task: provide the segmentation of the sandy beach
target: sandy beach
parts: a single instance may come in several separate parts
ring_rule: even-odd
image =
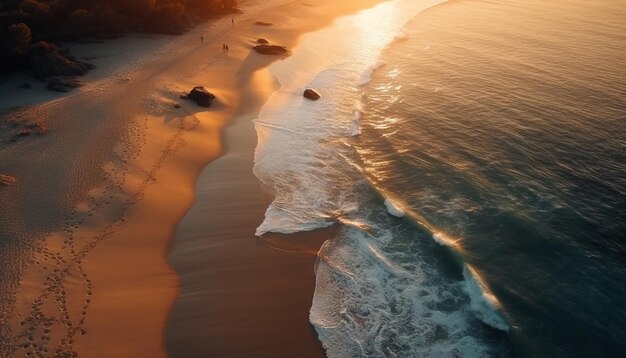
[[[33,120],[45,120],[47,133],[15,139],[15,130],[3,131],[0,172],[15,178],[15,183],[0,189],[1,236],[14,239],[13,247],[3,251],[4,274],[0,333],[3,356],[71,354],[88,357],[233,356],[324,356],[308,318],[314,285],[313,267],[320,244],[331,236],[329,230],[289,236],[267,235],[260,240],[253,235],[271,198],[251,172],[256,138],[252,121],[277,84],[263,68],[280,57],[259,56],[250,50],[259,36],[289,48],[297,47],[299,35],[329,25],[333,19],[377,3],[373,0],[352,3],[324,1],[312,5],[303,1],[242,4],[243,14],[217,20],[202,24],[183,36],[136,40],[146,45],[147,57],[135,50],[131,56],[93,55],[100,68],[86,78],[86,86],[68,95],[48,94],[38,87],[29,91],[30,101],[19,101],[20,95],[3,96],[1,108],[29,104],[3,117],[2,127],[15,129]],[[178,97],[199,84],[216,94],[217,99],[208,110]],[[23,80],[19,77],[1,84],[8,88]],[[253,22],[263,20],[274,26],[257,26]],[[231,48],[227,54],[221,50],[223,42]],[[90,56],[87,48],[82,56]]]
[[[224,142],[228,149],[224,155],[206,167],[196,183],[196,202],[179,225],[168,259],[180,276],[182,292],[169,317],[166,335],[169,356],[197,357],[202,356],[264,357],[323,357],[324,353],[308,320],[315,282],[313,267],[321,244],[332,236],[330,229],[290,235],[269,234],[257,239],[254,235],[272,198],[262,190],[258,179],[252,173],[257,135],[252,122],[258,114],[260,107],[278,86],[267,70],[256,71],[247,82],[240,79],[246,74],[240,70],[236,75],[239,83],[245,84],[240,91],[247,105],[240,106],[234,122],[225,132]],[[237,25],[274,43],[293,48],[297,47],[299,34],[317,29],[331,23],[334,18],[377,3],[372,1],[355,4],[324,2],[313,7],[305,3],[293,2],[257,19],[277,25],[270,27],[257,27],[251,21]],[[259,67],[252,54],[243,61]],[[230,43],[234,41],[228,38],[223,42]]]
[[[614,0],[504,1],[394,0],[223,0],[45,1],[11,0],[0,6],[0,357],[229,358],[418,357],[619,357],[626,351],[626,275],[624,234],[626,221],[626,7]]]

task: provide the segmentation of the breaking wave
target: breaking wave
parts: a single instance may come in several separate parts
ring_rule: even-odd
[[[504,331],[509,328],[492,297],[471,269],[450,260],[452,269],[441,269],[441,257],[455,257],[438,245],[434,234],[403,217],[406,211],[393,200],[383,198],[364,174],[355,143],[359,140],[363,89],[380,66],[379,55],[390,43],[406,36],[402,27],[420,11],[443,1],[432,1],[396,0],[339,20],[334,26],[305,36],[302,45],[286,60],[270,65],[269,70],[281,83],[281,89],[271,96],[255,122],[258,137],[254,173],[274,196],[256,233],[260,236],[268,232],[291,233],[338,225],[339,235],[323,245],[315,268],[316,286],[310,318],[329,357],[403,357],[419,352],[420,356],[458,356],[473,357],[499,354],[490,326]],[[320,101],[311,101],[302,97],[305,88],[313,88],[323,95]],[[383,17],[390,21],[374,21]]]

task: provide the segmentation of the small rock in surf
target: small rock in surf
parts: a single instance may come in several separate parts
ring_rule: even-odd
[[[308,99],[316,101],[317,100],[321,98],[321,95],[316,91],[312,89],[305,89],[303,96]]]

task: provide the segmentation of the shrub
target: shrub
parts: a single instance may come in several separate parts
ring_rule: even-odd
[[[27,24],[21,23],[9,25],[7,29],[9,34],[9,49],[12,54],[24,54],[30,43],[32,38],[32,34],[30,29]]]
[[[45,41],[52,42],[67,40],[78,40],[88,37],[106,38],[117,37],[128,31],[180,34],[189,28],[190,19],[197,20],[237,10],[237,0],[0,0],[0,70],[12,69],[24,64],[23,59],[31,42]]]

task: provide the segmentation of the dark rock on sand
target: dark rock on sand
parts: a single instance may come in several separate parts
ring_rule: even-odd
[[[211,102],[215,99],[215,95],[209,92],[202,86],[198,86],[193,88],[191,92],[188,94],[188,98],[194,101],[199,105],[205,107],[211,107]]]
[[[285,54],[288,52],[287,48],[283,46],[262,44],[264,45],[258,45],[253,47],[254,50],[258,53],[265,55],[280,55]]]
[[[260,26],[273,26],[273,24],[268,22],[261,21],[257,21],[253,24]]]
[[[50,90],[60,92],[67,92],[71,89],[79,87],[85,84],[78,79],[74,77],[57,77],[52,79],[48,82],[47,87]]]
[[[32,46],[29,52],[29,59],[30,67],[36,77],[40,79],[45,79],[56,76],[66,76],[83,75],[96,66],[88,63],[77,61],[70,57],[60,52],[56,46],[42,41]]]
[[[305,89],[303,96],[308,99],[316,101],[317,100],[321,98],[321,95],[316,91],[312,89]]]
[[[263,38],[260,38],[255,41],[259,44],[269,44],[269,41],[267,39]]]

